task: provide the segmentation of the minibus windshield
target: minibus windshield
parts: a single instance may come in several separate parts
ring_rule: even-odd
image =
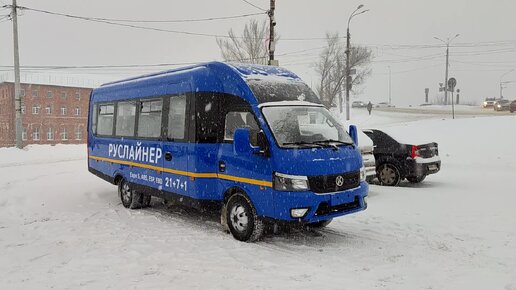
[[[353,141],[347,133],[342,125],[333,118],[326,108],[322,107],[302,106],[264,106],[262,111],[268,123],[279,146],[285,148],[303,148],[326,147],[334,147],[342,145],[352,145]]]
[[[305,101],[319,104],[321,103],[319,99],[315,94],[305,83],[296,81],[280,82],[276,80],[258,79],[248,79],[247,82],[253,93],[256,97],[259,103],[286,101]]]

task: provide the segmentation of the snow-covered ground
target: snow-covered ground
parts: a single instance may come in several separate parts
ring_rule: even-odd
[[[85,146],[33,146],[24,151],[0,148],[0,289],[129,289],[357,289],[516,289],[516,190],[514,186],[516,178],[516,116],[471,118],[453,120],[375,111],[368,117],[364,111],[353,111],[353,119],[363,128],[385,128],[406,138],[425,138],[438,142],[443,169],[419,185],[403,183],[397,188],[370,186],[369,208],[364,212],[336,219],[326,230],[282,233],[251,244],[238,242],[223,231],[216,216],[178,208],[166,209],[155,200],[152,207],[144,210],[127,210],[120,204],[115,187],[87,172]]]

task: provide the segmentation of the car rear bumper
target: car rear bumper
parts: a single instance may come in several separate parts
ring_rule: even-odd
[[[407,176],[413,176],[417,177],[424,176],[432,174],[434,174],[440,171],[441,167],[441,161],[439,160],[434,160],[427,162],[419,162],[415,160],[407,160],[407,167],[408,169]]]

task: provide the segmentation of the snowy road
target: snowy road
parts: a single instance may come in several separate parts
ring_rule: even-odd
[[[498,132],[514,132],[516,118],[511,116],[446,120],[437,119],[417,121],[386,113],[380,116],[356,116],[362,126],[388,127],[415,137],[427,136],[438,142],[443,164],[443,170],[416,187],[405,182],[398,188],[371,186],[369,207],[365,212],[337,219],[326,230],[306,232],[295,231],[267,237],[261,242],[250,244],[238,242],[223,231],[216,216],[178,208],[165,209],[156,199],[150,209],[130,211],[124,208],[117,197],[115,187],[88,173],[83,146],[40,147],[24,152],[16,152],[11,149],[0,149],[0,289],[122,289],[135,288],[164,289],[496,289],[516,290],[516,221],[514,181],[516,177],[516,136]]]

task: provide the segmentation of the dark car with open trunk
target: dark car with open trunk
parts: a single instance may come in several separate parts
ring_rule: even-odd
[[[379,182],[383,185],[392,186],[398,185],[403,179],[407,179],[410,183],[418,183],[423,181],[427,175],[437,173],[441,167],[441,162],[438,153],[438,144],[434,142],[420,145],[402,144],[384,132],[376,129],[363,130],[363,132],[370,137],[374,144],[374,154],[376,161],[376,171]]]

